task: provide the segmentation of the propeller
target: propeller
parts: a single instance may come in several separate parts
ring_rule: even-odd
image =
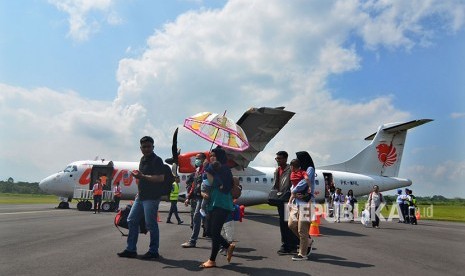
[[[181,150],[177,148],[177,141],[178,129],[177,127],[173,135],[172,148],[172,157],[165,159],[165,162],[171,165],[172,165],[172,171],[174,175],[178,175],[177,172],[178,164],[179,164],[178,160]]]

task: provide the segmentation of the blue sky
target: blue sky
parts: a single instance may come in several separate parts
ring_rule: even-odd
[[[0,169],[0,179],[11,177],[18,181],[37,181],[63,168],[72,161],[99,157],[113,160],[136,161],[140,158],[137,143],[141,135],[152,135],[157,141],[157,154],[169,157],[171,136],[174,129],[182,124],[184,118],[201,111],[228,112],[230,117],[237,119],[250,107],[283,106],[298,113],[251,165],[272,166],[274,153],[282,149],[292,152],[308,149],[318,166],[341,162],[351,157],[367,145],[363,138],[372,133],[383,123],[429,118],[436,121],[409,131],[399,176],[414,180],[413,190],[419,195],[465,196],[465,147],[463,141],[465,134],[465,3],[461,1],[248,1],[244,0],[226,1],[179,0],[175,1],[56,0],[0,1]],[[208,144],[181,128],[179,144],[183,152],[209,148]]]

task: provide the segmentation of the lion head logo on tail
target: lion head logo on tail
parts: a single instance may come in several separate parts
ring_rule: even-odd
[[[378,158],[381,163],[386,166],[390,166],[394,164],[397,160],[397,157],[396,148],[391,145],[392,146],[390,146],[386,144],[380,144],[376,147],[378,154]]]

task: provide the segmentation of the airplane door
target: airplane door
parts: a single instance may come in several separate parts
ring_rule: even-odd
[[[323,173],[324,178],[325,194],[325,198],[329,203],[330,199],[331,193],[334,193],[335,188],[333,179],[333,175],[330,173]]]
[[[106,165],[93,165],[90,177],[89,190],[93,190],[93,186],[96,182],[98,178],[102,180],[102,184],[104,184],[103,189],[106,190],[111,190],[112,188],[112,180],[114,167],[112,161],[111,161]]]

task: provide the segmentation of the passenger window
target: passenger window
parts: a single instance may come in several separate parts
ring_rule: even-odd
[[[246,178],[247,182],[247,183],[251,183],[251,178],[249,177]]]
[[[275,182],[274,181],[273,177],[272,179],[271,177],[271,183]]]
[[[267,183],[267,178],[263,178],[263,183]]]
[[[315,184],[318,185],[319,185],[319,180],[315,180]]]
[[[186,180],[186,175],[182,175],[181,179],[184,181]]]
[[[255,179],[255,183],[259,183],[259,178],[257,176]]]
[[[243,178],[241,177],[239,177],[239,182],[242,183],[243,182]]]

